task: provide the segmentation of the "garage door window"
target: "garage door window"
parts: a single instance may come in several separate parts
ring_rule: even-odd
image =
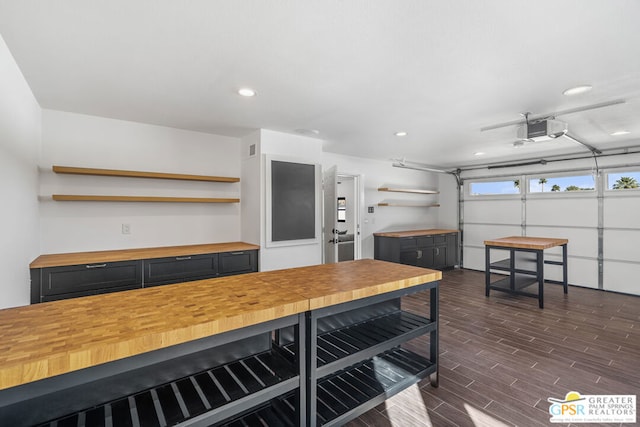
[[[559,193],[583,191],[595,191],[595,183],[593,175],[589,174],[589,175],[565,176],[548,177],[542,176],[529,178],[528,180],[530,193]]]
[[[470,182],[469,187],[469,194],[472,196],[495,195],[507,195],[520,194],[520,179],[513,179],[515,180],[503,181],[492,181]]]
[[[609,173],[607,176],[607,190],[631,190],[640,188],[640,171],[628,171],[624,172]]]

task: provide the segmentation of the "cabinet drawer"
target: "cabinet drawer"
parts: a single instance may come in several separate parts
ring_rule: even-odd
[[[445,234],[440,234],[442,235],[435,235],[433,236],[433,240],[434,244],[445,244],[447,238]]]
[[[47,301],[75,296],[81,296],[127,289],[139,288],[142,286],[141,261],[126,261],[122,262],[99,263],[58,267],[42,268],[41,290],[42,300]]]
[[[181,256],[162,258],[144,260],[144,285],[149,286],[204,279],[218,276],[218,254],[201,254],[199,255]]]
[[[400,249],[409,249],[416,248],[417,246],[417,239],[415,238],[400,238]]]
[[[257,264],[257,251],[253,250],[247,251],[240,251],[224,253],[219,254],[219,271],[220,275],[228,275],[245,273],[258,271]]]
[[[418,238],[417,237],[417,241],[418,247],[424,247],[433,246],[434,244],[434,237],[432,236],[423,236]]]

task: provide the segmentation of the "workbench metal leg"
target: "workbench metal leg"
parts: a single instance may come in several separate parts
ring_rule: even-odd
[[[431,321],[436,322],[436,328],[430,332],[430,361],[435,364],[436,368],[435,372],[430,375],[430,382],[433,387],[439,387],[439,284],[430,290],[430,315]]]
[[[299,370],[300,385],[299,388],[297,410],[298,410],[296,424],[301,427],[306,425],[307,419],[307,387],[306,380],[307,376],[306,355],[306,330],[305,313],[300,313],[298,316],[298,323],[294,328],[296,341],[297,345],[296,364]]]
[[[490,246],[485,246],[485,293],[486,297],[490,297]]]
[[[512,248],[512,249],[509,250],[510,256],[510,261],[509,259],[510,267],[510,288],[513,293],[516,290],[515,287],[516,276],[515,271],[515,265],[516,259],[515,261],[516,255],[515,256],[516,250]]]
[[[317,412],[317,319],[313,311],[305,313],[305,344],[307,353],[305,358],[306,366],[305,384],[306,404],[306,422],[304,425],[310,427],[315,427],[317,418],[316,414]]]
[[[536,251],[537,273],[537,279],[539,287],[538,294],[539,304],[539,308],[543,309],[544,303],[544,261],[543,250],[538,250],[540,251]]]
[[[563,253],[563,289],[565,294],[569,293],[568,292],[568,272],[567,251],[567,244],[563,244],[565,245],[562,245]]]

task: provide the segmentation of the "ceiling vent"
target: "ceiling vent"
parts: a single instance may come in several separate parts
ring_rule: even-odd
[[[549,119],[540,120],[526,123],[520,126],[517,131],[517,137],[522,140],[530,140],[536,142],[547,141],[565,135],[568,129],[567,124],[557,120]]]

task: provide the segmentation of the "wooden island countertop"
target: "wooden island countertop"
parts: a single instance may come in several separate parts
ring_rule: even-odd
[[[383,237],[390,237],[397,238],[412,237],[427,236],[432,235],[453,233],[457,233],[460,231],[456,229],[423,229],[421,230],[392,231],[390,232],[380,232],[374,233],[373,232],[374,236]]]
[[[28,266],[32,269],[39,268],[98,263],[136,260],[191,255],[217,253],[250,250],[258,250],[260,246],[242,242],[230,242],[228,243],[221,243],[175,246],[99,251],[69,253],[49,254],[40,255]]]
[[[241,275],[71,299],[0,310],[0,389],[7,388],[183,343],[314,309],[440,280],[442,272],[369,259],[347,262]]]

